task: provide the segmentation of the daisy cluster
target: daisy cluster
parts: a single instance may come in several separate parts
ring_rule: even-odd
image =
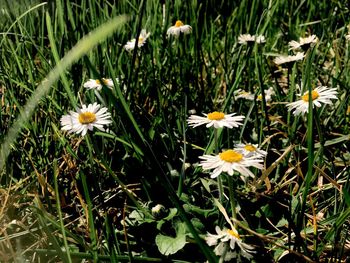
[[[224,149],[214,154],[205,154],[199,157],[199,167],[210,174],[210,178],[216,178],[224,176],[239,178],[245,183],[251,178],[255,178],[255,174],[260,170],[264,170],[264,164],[267,153],[258,144],[237,142],[231,149]],[[112,123],[112,117],[107,108],[95,102],[87,105],[83,104],[75,111],[70,111],[60,119],[62,130],[68,133],[75,133],[84,136],[95,128],[101,131],[105,131],[107,126]],[[236,259],[240,260],[241,256],[249,260],[253,258],[254,247],[245,243],[234,226],[230,225],[230,229],[215,227],[216,234],[208,233],[205,239],[209,246],[215,246],[214,252],[225,261]],[[324,104],[331,105],[333,100],[337,100],[337,93],[336,88],[329,88],[325,86],[319,86],[311,90],[302,90],[297,95],[300,100],[286,103],[287,109],[295,115],[307,114],[309,110],[309,104],[312,103],[312,107],[320,108]],[[218,110],[200,115],[193,114],[187,118],[188,125],[193,128],[204,125],[208,128],[219,129],[234,129],[242,126],[245,116],[234,113],[225,113]],[[288,43],[290,54],[276,56],[272,61],[277,67],[285,67],[289,70],[298,62],[304,60],[308,55],[309,49],[315,46],[319,40],[315,34],[304,38],[300,36],[299,41],[293,40]],[[270,87],[259,90],[253,87],[249,92],[238,88],[234,93],[235,99],[244,99],[250,101],[259,101],[272,102],[276,92]],[[99,79],[90,79],[82,85],[89,90],[94,90],[97,94],[104,87],[113,89],[115,83],[118,83],[118,79],[103,78]],[[152,33],[143,28],[139,35],[129,41],[123,46],[126,51],[130,52],[136,49],[143,49]],[[262,35],[241,34],[238,38],[238,44],[243,45],[239,48],[249,48],[261,46],[266,43],[266,38]],[[178,20],[166,30],[167,37],[178,37],[192,32],[192,27]],[[156,215],[164,208],[160,205],[152,208],[152,213]]]
[[[200,161],[199,166],[205,171],[210,171],[210,178],[216,178],[224,174],[230,176],[236,175],[246,182],[248,178],[254,178],[255,174],[251,168],[255,168],[255,170],[264,170],[263,165],[267,152],[259,148],[259,145],[253,144],[236,143],[233,149],[225,149],[216,154],[206,154],[199,157]],[[221,229],[218,225],[215,229],[217,234],[207,234],[206,241],[209,246],[215,246],[214,252],[224,261],[240,260],[240,256],[244,257],[249,260],[253,258],[254,248],[250,245],[243,242],[237,231],[231,223],[231,229]],[[284,103],[289,111],[293,113],[295,116],[308,114],[310,108],[320,108],[325,105],[332,105],[334,100],[338,100],[338,93],[336,88],[332,88],[322,85],[315,87],[303,87],[302,84],[297,95],[297,100]],[[288,43],[290,53],[287,55],[281,55],[277,56],[273,59],[273,63],[279,68],[284,67],[290,72],[297,63],[307,59],[312,50],[319,42],[317,35],[311,35],[306,37],[300,37],[299,41],[293,40]],[[206,113],[201,116],[193,115],[188,118],[188,124],[192,127],[203,125],[217,129],[226,127],[231,129],[239,127],[244,119],[244,117],[234,113],[228,114],[221,112]],[[235,99],[244,99],[248,101],[257,101],[265,99],[268,106],[275,95],[274,89],[271,87],[264,90],[262,95],[260,91],[254,88],[249,91],[238,89],[234,91],[234,95]],[[266,43],[266,38],[262,35],[255,35],[246,34],[238,36],[238,43],[242,45],[260,45]],[[294,91],[282,90],[285,93],[293,94],[288,98],[295,98]],[[344,38],[349,39],[348,35]]]
[[[233,149],[224,150],[220,153],[216,155],[204,155],[199,157],[202,161],[199,163],[203,170],[214,170],[211,174],[211,178],[217,178],[221,173],[226,173],[232,177],[236,171],[244,181],[246,177],[254,177],[254,174],[247,167],[254,167],[258,169],[263,169],[263,164],[262,166],[263,159],[266,155],[265,151],[259,149],[258,145],[248,144],[242,144],[240,143]],[[215,111],[207,114],[203,114],[204,116],[191,115],[187,121],[190,127],[196,127],[204,124],[207,128],[212,127],[216,129],[225,127],[230,128],[236,128],[242,125],[242,122],[245,117],[241,115],[236,115],[236,113],[226,114],[222,112]]]
[[[249,168],[253,167],[259,170],[263,169],[263,163],[266,156],[267,152],[259,148],[258,144],[249,144],[237,143],[233,149],[224,150],[220,153],[213,155],[204,155],[199,157],[200,161],[199,166],[204,170],[210,171],[210,177],[215,178],[225,174],[229,176],[238,175],[244,182],[250,177],[255,177],[253,172]],[[231,229],[225,229],[221,230],[219,226],[216,227],[217,234],[215,235],[208,233],[206,240],[209,246],[215,246],[214,251],[216,255],[220,256],[222,260],[229,261],[234,258],[240,260],[241,256],[249,259],[253,258],[253,247],[243,242],[238,233],[230,221],[227,221],[231,224]],[[214,127],[214,129],[227,128],[231,129],[241,126],[245,117],[234,113],[226,114],[223,112],[215,111],[210,113],[206,113],[202,116],[194,115],[189,116],[187,121],[190,127],[196,127],[204,125],[208,128]]]
[[[93,131],[94,127],[101,131],[105,131],[105,126],[112,124],[111,116],[107,108],[95,102],[96,103],[85,105],[87,104],[82,104],[81,108],[77,108],[76,111],[70,111],[69,114],[62,116],[60,120],[61,126],[63,131],[67,131],[68,134],[71,133],[81,134],[82,136],[86,135],[88,131]],[[112,79],[100,78],[102,79],[90,79],[82,85],[88,90],[94,90],[97,92],[101,90],[103,86],[111,89],[115,86]],[[115,80],[118,82],[118,79]]]
[[[299,115],[307,114],[309,110],[309,103],[312,103],[312,107],[320,107],[324,104],[331,105],[333,99],[337,99],[337,93],[336,88],[329,88],[325,86],[319,86],[312,89],[310,97],[309,91],[302,91],[302,93],[298,95],[300,99],[294,102],[287,103],[288,110],[293,112],[294,116]],[[297,53],[295,55],[281,56],[274,59],[275,64],[280,65],[285,64],[290,67],[294,62],[299,61],[304,59],[306,55],[304,52],[307,52],[310,48],[315,46],[319,41],[316,35],[312,35],[307,37],[300,37],[298,42],[293,40],[288,43],[290,50]]]
[[[192,28],[190,25],[184,24],[181,20],[177,20],[174,25],[168,28],[167,32],[167,36],[171,36],[172,35],[176,37],[179,37],[181,33],[184,34],[189,34],[192,32]],[[137,41],[136,42],[136,38],[132,39],[125,44],[124,46],[125,50],[130,51],[134,50],[137,42],[137,47],[139,48],[143,47],[146,43],[151,33],[146,31],[146,29],[142,29],[139,36]]]
[[[338,93],[336,88],[329,88],[326,86],[319,86],[312,89],[311,96],[308,95],[309,91],[303,91],[298,95],[300,99],[294,102],[287,103],[287,107],[289,111],[293,111],[293,115],[302,115],[308,113],[308,109],[309,101],[311,101],[313,107],[320,107],[325,104],[329,105],[333,104],[332,100],[336,100]],[[306,37],[300,37],[299,41],[293,40],[288,43],[289,50],[295,53],[293,54],[276,56],[273,60],[274,64],[278,66],[285,66],[290,69],[297,61],[303,61],[306,56],[308,50],[318,44],[319,40],[316,35],[311,35]],[[260,35],[241,34],[238,38],[238,43],[240,44],[247,45],[251,43],[261,44],[266,42],[265,36]],[[236,89],[234,93],[235,99],[243,99],[251,101],[256,100],[262,100],[263,97],[261,93],[260,94],[252,93],[248,91],[240,89]],[[265,100],[268,104],[272,101],[272,97],[276,94],[271,86],[268,90],[264,90]],[[348,40],[348,34],[344,37]],[[279,86],[283,86],[281,82]]]
[[[106,107],[103,107],[95,102],[95,103],[87,105],[83,103],[81,108],[77,108],[76,111],[70,111],[69,114],[62,116],[60,120],[62,130],[71,133],[81,134],[83,136],[87,135],[87,131],[91,131],[95,128],[102,131],[105,131],[105,125],[112,124],[111,115]],[[102,79],[90,79],[82,85],[83,87],[89,90],[101,91],[104,86],[110,89],[114,88],[114,83],[112,79],[100,78]],[[139,48],[143,47],[146,43],[151,33],[146,31],[146,29],[142,29],[137,39],[135,38],[127,42],[124,46],[125,50],[130,51],[134,50],[136,46]],[[181,33],[188,34],[192,32],[192,27],[183,23],[181,20],[177,20],[174,26],[169,27],[167,31],[168,36],[174,35],[175,37],[179,37]],[[115,79],[115,83],[119,83],[119,79]]]

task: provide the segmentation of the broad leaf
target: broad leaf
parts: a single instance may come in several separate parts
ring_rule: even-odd
[[[185,223],[178,222],[177,226],[176,237],[164,236],[166,235],[158,234],[156,237],[156,244],[160,252],[164,255],[169,255],[174,254],[180,250],[185,246],[186,242],[186,227]]]

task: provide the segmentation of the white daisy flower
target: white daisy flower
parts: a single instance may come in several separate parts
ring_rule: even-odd
[[[103,86],[101,82],[102,81],[104,85],[111,89],[114,87],[113,81],[112,79],[108,79],[102,78],[101,81],[98,79],[90,79],[82,85],[86,88],[89,89],[94,89],[99,91],[101,90]],[[119,80],[117,79],[116,79],[117,81]]]
[[[168,36],[170,35],[179,36],[180,34],[181,33],[188,34],[192,32],[192,27],[189,25],[184,25],[182,21],[178,20],[177,20],[174,26],[172,26],[167,30],[167,34]]]
[[[337,94],[336,88],[328,88],[325,86],[321,86],[312,90],[311,94],[311,98],[313,105],[313,106],[320,107],[324,104],[332,104],[332,99],[337,99]],[[287,104],[288,110],[290,111],[294,110],[293,114],[296,115],[308,113],[309,105],[309,93],[307,90],[301,97],[301,99],[297,101],[290,103]]]
[[[305,57],[303,56],[305,56],[303,52],[299,52],[295,55],[281,56],[279,56],[274,59],[274,63],[278,65],[290,63],[301,60]]]
[[[61,129],[69,133],[73,133],[82,134],[84,137],[88,130],[92,131],[94,127],[102,131],[104,131],[103,125],[108,125],[112,122],[111,117],[111,113],[107,112],[107,108],[103,107],[95,102],[94,104],[89,104],[88,106],[84,105],[76,112],[70,111],[71,112],[67,115],[62,116],[60,120],[62,127]]]
[[[237,231],[234,227],[231,229],[225,229],[221,230],[219,226],[216,226],[215,229],[217,234],[213,234],[207,233],[207,236],[204,238],[209,246],[215,246],[214,253],[218,256],[224,256],[224,261],[229,261],[234,258],[238,258],[242,256],[248,259],[252,259],[254,257],[251,254],[255,253],[254,247],[243,242]],[[227,245],[231,250],[227,251]],[[239,248],[239,252],[238,252],[236,248]]]
[[[215,127],[213,128],[221,128],[226,127],[230,128],[237,127],[243,124],[240,122],[246,117],[242,116],[233,116],[237,113],[225,114],[223,112],[219,112],[215,111],[215,112],[204,114],[205,117],[195,115],[191,115],[188,119],[187,121],[190,127],[196,127],[205,124],[207,128],[213,126]]]
[[[238,43],[241,44],[246,44],[256,42],[257,44],[261,44],[266,42],[266,40],[264,36],[262,35],[254,36],[256,35],[245,34],[241,34],[238,38]]]
[[[263,158],[264,157],[267,155],[267,152],[263,150],[260,149],[257,144],[244,144],[240,143],[235,145],[235,150],[236,150],[246,156],[251,157],[251,156]]]
[[[149,31],[148,34],[144,28],[140,33],[138,40],[138,48],[142,47],[146,42],[147,39],[150,35]],[[127,51],[131,51],[134,50],[136,42],[136,39],[133,39],[129,41],[124,46],[124,47]]]
[[[306,48],[306,49],[315,44],[318,42],[318,39],[316,35],[311,35],[311,36],[304,38],[300,37],[299,40],[299,42],[295,41],[294,40],[289,42],[288,44],[290,47],[289,51],[290,50],[296,50],[300,48]]]
[[[265,98],[266,102],[270,102],[272,99],[272,97],[275,93],[272,87],[268,88],[270,89],[264,90]],[[257,96],[257,100],[260,101],[262,100],[262,94],[260,94]]]
[[[251,93],[241,89],[237,89],[239,90],[236,90],[234,94],[236,99],[238,99],[243,98],[244,99],[253,101],[254,99],[254,94]]]
[[[260,163],[264,161],[260,157],[254,156],[247,156],[242,153],[238,150],[234,150],[230,149],[222,152],[215,156],[211,155],[205,155],[198,157],[204,161],[200,162],[199,166],[201,166],[203,170],[210,170],[215,169],[211,174],[210,178],[215,178],[221,174],[221,173],[225,172],[232,176],[235,171],[241,174],[241,179],[244,180],[244,176],[247,177],[254,177],[254,174],[247,168],[252,166],[259,169],[263,169],[263,165]]]

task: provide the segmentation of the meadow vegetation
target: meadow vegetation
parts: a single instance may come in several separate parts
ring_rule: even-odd
[[[218,0],[164,1],[150,0],[12,1],[0,0],[0,7],[0,148],[0,262],[316,262],[344,262],[350,255],[349,226],[350,206],[350,134],[350,14],[348,1]]]

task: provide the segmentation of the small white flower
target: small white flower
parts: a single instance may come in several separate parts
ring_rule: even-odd
[[[321,86],[312,90],[311,97],[311,101],[312,99],[313,106],[320,107],[324,104],[332,104],[332,99],[337,99],[337,94],[336,88],[328,88],[325,86]],[[309,105],[309,93],[307,90],[301,97],[301,99],[297,101],[290,103],[287,104],[288,110],[290,111],[294,110],[293,114],[298,115],[308,113]]]
[[[94,89],[99,91],[101,90],[103,86],[100,80],[98,79],[90,79],[82,85],[88,89]],[[107,79],[103,78],[101,79],[104,85],[111,89],[114,87],[113,80],[111,79]],[[118,81],[118,79],[115,80]]]
[[[257,36],[253,35],[253,36],[249,34],[241,34],[238,38],[238,43],[241,44],[246,44],[256,42],[257,44],[261,44],[266,42],[266,40],[264,36],[263,35],[259,35]]]
[[[348,41],[350,41],[350,31],[346,36],[345,34],[345,39]]]
[[[214,251],[217,256],[223,256],[226,250],[226,246],[229,246],[230,250],[225,253],[224,261],[229,261],[234,258],[238,258],[241,255],[248,259],[252,259],[253,257],[251,254],[255,253],[254,247],[243,242],[236,229],[235,228],[229,229],[225,229],[221,230],[219,226],[216,226],[215,229],[217,234],[213,234],[207,233],[205,240],[209,246],[216,246]],[[236,252],[237,248],[239,248],[240,253]]]
[[[184,170],[187,170],[188,169],[192,166],[191,163],[185,162],[184,166]]]
[[[172,169],[171,171],[170,169],[170,175],[174,177],[179,177],[180,175],[180,174],[176,169]]]
[[[289,51],[290,50],[296,50],[300,48],[308,47],[317,43],[318,41],[318,39],[316,35],[311,35],[311,36],[304,38],[300,37],[299,40],[299,42],[295,41],[294,40],[289,42],[288,44],[290,47]]]
[[[197,113],[195,109],[190,109],[192,110],[188,110],[188,113],[192,115],[196,114]]]
[[[243,124],[241,122],[244,118],[244,116],[233,116],[237,113],[225,114],[223,112],[219,112],[215,111],[215,112],[204,114],[205,117],[195,115],[191,115],[188,119],[187,121],[190,127],[196,127],[205,124],[206,124],[207,129],[209,127],[214,126],[214,128],[221,128],[226,127],[230,128],[237,127]]]
[[[274,63],[278,65],[289,63],[290,63],[301,60],[305,57],[303,56],[305,56],[303,52],[299,52],[295,55],[281,56],[279,56],[274,59]]]
[[[205,155],[198,157],[204,161],[200,162],[199,166],[201,166],[203,170],[213,170],[210,176],[211,178],[215,178],[224,172],[232,176],[235,171],[241,174],[241,179],[245,181],[245,177],[254,177],[254,174],[247,167],[254,167],[259,169],[263,169],[263,165],[260,163],[264,161],[260,157],[252,156],[247,156],[241,153],[237,149],[231,150],[231,149],[222,152],[215,156],[211,155]]]
[[[259,148],[257,144],[244,144],[240,143],[235,145],[235,150],[236,150],[246,156],[251,157],[251,156],[263,158],[264,157],[267,155],[267,152],[263,150],[259,149]]]
[[[268,88],[270,89],[264,90],[265,98],[266,102],[270,102],[272,100],[272,96],[275,94],[273,89],[272,87]],[[260,101],[262,100],[262,96],[260,93],[257,97],[257,100]]]
[[[82,136],[85,136],[88,130],[92,131],[94,127],[104,132],[103,126],[112,123],[111,114],[107,112],[107,108],[103,107],[95,102],[94,104],[90,104],[87,106],[82,104],[82,108],[77,110],[77,112],[70,111],[70,113],[61,117],[60,121],[62,126],[62,130],[68,131],[68,133],[73,133],[82,134]]]
[[[171,26],[167,31],[167,35],[173,35],[178,37],[180,34],[181,33],[188,34],[192,32],[192,27],[189,25],[184,25],[182,21],[178,20],[177,20],[174,26]]]
[[[153,216],[157,218],[165,214],[166,210],[166,209],[163,205],[159,204],[155,205],[155,206],[151,208],[151,212]]]
[[[253,101],[254,99],[254,94],[251,93],[241,89],[239,89],[234,92],[234,94],[236,99],[244,98],[242,99],[244,99]]]
[[[148,34],[144,28],[140,33],[140,35],[138,39],[138,48],[142,47],[146,42],[147,39],[150,35],[149,31]],[[131,51],[134,50],[136,42],[136,39],[133,39],[129,41],[124,46],[124,47],[127,51]]]

